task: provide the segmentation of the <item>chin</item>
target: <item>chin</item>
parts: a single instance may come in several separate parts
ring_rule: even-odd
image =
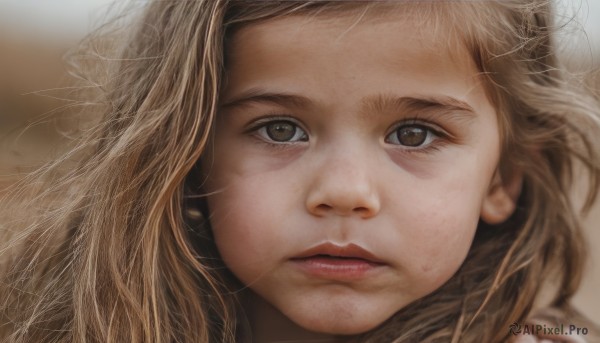
[[[347,335],[347,336],[363,334],[377,327],[379,323],[344,323],[336,322],[334,323],[322,322],[317,324],[304,327],[306,329],[313,332],[326,334],[333,335]]]
[[[381,318],[381,320],[376,320],[371,316],[358,313],[350,314],[346,313],[338,314],[324,314],[320,316],[305,318],[290,318],[298,325],[309,331],[326,334],[335,335],[355,335],[362,334],[374,329],[384,322],[388,318]]]

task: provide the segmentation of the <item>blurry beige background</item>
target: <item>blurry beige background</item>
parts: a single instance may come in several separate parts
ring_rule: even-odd
[[[17,172],[27,170],[27,165],[32,165],[41,158],[45,159],[60,152],[61,144],[65,141],[61,135],[63,123],[52,120],[52,110],[66,103],[52,97],[61,95],[60,91],[46,91],[39,94],[31,93],[69,85],[65,81],[65,69],[61,60],[62,54],[102,20],[102,15],[111,0],[0,0],[0,192],[17,177]],[[600,67],[600,0],[560,0],[557,9],[559,22],[570,22],[565,31],[558,37],[562,54],[568,58],[569,63],[576,72]],[[576,306],[595,322],[600,323],[600,206],[598,204],[586,221],[591,256],[583,286],[575,299]],[[595,87],[600,90],[600,73],[596,73]],[[575,22],[569,21],[574,15],[578,18]]]

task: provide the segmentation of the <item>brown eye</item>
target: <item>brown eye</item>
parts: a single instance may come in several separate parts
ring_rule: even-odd
[[[295,124],[289,121],[280,121],[274,121],[266,124],[258,130],[258,134],[265,139],[276,142],[284,143],[287,142],[306,141],[307,137],[306,133]]]
[[[394,131],[386,138],[386,142],[393,144],[405,146],[410,147],[417,147],[422,146],[428,144],[433,140],[434,134],[431,130],[424,126],[420,125],[405,125],[400,127]]]
[[[424,128],[416,126],[402,127],[397,130],[396,133],[398,140],[402,145],[411,146],[418,146],[422,145],[425,141],[427,137],[427,132]]]

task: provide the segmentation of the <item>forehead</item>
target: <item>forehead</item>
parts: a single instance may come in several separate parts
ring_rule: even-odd
[[[339,39],[335,42],[342,42],[346,36],[359,37],[354,33],[360,33],[360,29],[368,26],[380,28],[382,33],[392,30],[399,33],[410,29],[411,36],[403,35],[402,39],[408,44],[417,43],[422,46],[446,54],[449,58],[461,60],[470,57],[466,49],[468,37],[475,26],[468,21],[476,21],[477,13],[482,14],[472,2],[438,1],[375,1],[371,2],[335,1],[318,1],[311,6],[280,9],[274,5],[267,5],[259,10],[248,8],[248,12],[254,13],[253,10],[263,14],[253,16],[252,19],[238,19],[230,26],[226,46],[226,56],[228,61],[232,56],[232,44],[239,45],[250,37],[257,43],[262,42],[261,38],[278,39],[291,41],[305,31],[310,29],[317,35],[319,30],[335,27],[339,29]],[[383,40],[376,43],[389,43]]]
[[[439,8],[432,10],[429,5],[393,6],[378,5],[346,8],[337,11],[311,12],[277,17],[241,26],[228,40],[227,61],[227,81],[226,94],[237,93],[238,88],[247,88],[266,79],[270,83],[275,83],[292,75],[297,78],[306,75],[328,76],[340,81],[349,79],[348,69],[355,78],[361,75],[384,75],[377,80],[386,80],[385,74],[393,71],[401,79],[403,70],[416,67],[421,72],[422,82],[439,82],[441,73],[451,77],[462,75],[470,79],[478,72],[460,36],[445,17],[450,14],[440,12]],[[340,67],[324,67],[333,59],[339,61]],[[296,79],[301,85],[303,80]]]

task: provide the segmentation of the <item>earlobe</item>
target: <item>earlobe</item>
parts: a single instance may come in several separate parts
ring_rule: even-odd
[[[517,201],[521,192],[523,176],[521,172],[514,173],[507,182],[503,182],[498,171],[497,170],[491,183],[487,194],[483,201],[480,215],[482,220],[488,224],[493,225],[499,224],[507,220],[514,212],[516,208]]]

